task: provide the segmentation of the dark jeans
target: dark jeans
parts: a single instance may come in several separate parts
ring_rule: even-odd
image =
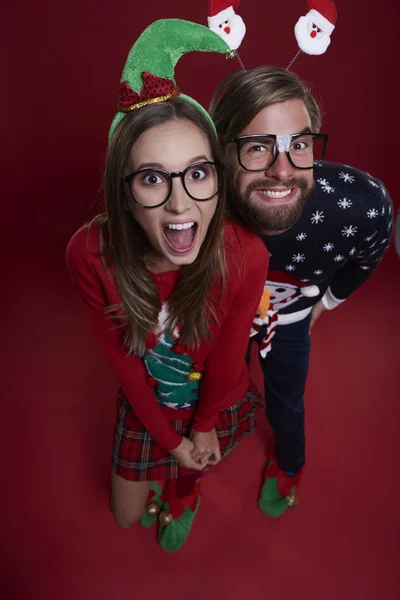
[[[303,398],[308,371],[310,347],[309,327],[311,315],[296,323],[285,325],[277,325],[270,349],[265,358],[259,357],[264,377],[267,417],[274,432],[275,440],[275,450],[277,455],[279,466],[283,471],[296,473],[305,463],[304,403]],[[251,342],[255,341],[260,344],[265,334],[265,328],[262,328],[258,335],[251,338],[247,355],[248,363],[250,359]]]

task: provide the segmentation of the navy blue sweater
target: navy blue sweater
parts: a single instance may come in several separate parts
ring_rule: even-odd
[[[366,173],[344,165],[329,163],[324,163],[314,171],[315,187],[307,201],[299,221],[289,230],[282,234],[262,237],[270,253],[270,269],[265,287],[272,292],[271,308],[280,315],[279,322],[290,322],[302,318],[321,297],[326,309],[335,308],[368,279],[381,260],[388,246],[393,228],[393,212],[391,200],[383,183]]]

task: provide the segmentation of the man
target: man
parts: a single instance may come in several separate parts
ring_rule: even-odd
[[[369,278],[387,249],[392,231],[392,206],[384,185],[367,174],[347,166],[322,162],[328,136],[320,134],[321,117],[319,109],[308,88],[290,72],[276,67],[259,67],[231,74],[223,81],[215,92],[210,108],[224,150],[227,165],[229,209],[235,217],[258,232],[270,251],[270,270],[266,284],[271,301],[266,317],[258,315],[254,322],[252,334],[260,346],[260,359],[264,376],[268,418],[275,434],[275,451],[268,462],[265,480],[259,502],[260,508],[271,517],[280,516],[288,507],[297,505],[296,491],[305,462],[304,410],[303,397],[308,369],[311,328],[323,311],[335,309]]]

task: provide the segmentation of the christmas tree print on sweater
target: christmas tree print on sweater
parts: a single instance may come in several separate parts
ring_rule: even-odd
[[[196,404],[198,399],[199,387],[199,380],[191,380],[187,378],[193,371],[194,361],[186,355],[174,353],[172,349],[175,345],[175,341],[167,329],[161,336],[155,348],[145,351],[144,360],[149,375],[156,380],[157,385],[154,389],[158,402],[171,408],[179,409],[184,408],[189,408]]]

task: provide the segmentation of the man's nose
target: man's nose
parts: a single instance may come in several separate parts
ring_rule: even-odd
[[[276,160],[273,165],[269,169],[265,171],[265,176],[275,177],[281,180],[287,179],[293,176],[294,170],[293,166],[291,165],[285,152],[279,152]]]

